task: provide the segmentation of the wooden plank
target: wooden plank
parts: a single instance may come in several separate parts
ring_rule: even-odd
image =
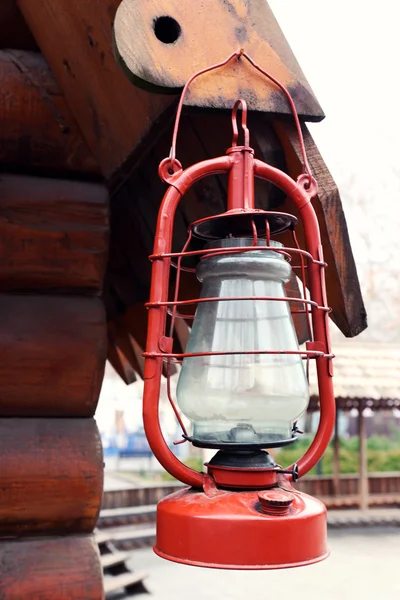
[[[136,585],[141,583],[148,575],[144,572],[140,572],[136,573],[125,573],[117,576],[106,578],[104,585],[104,590],[106,594],[107,594],[122,588],[130,588]]]
[[[313,205],[316,211],[320,227],[325,258],[328,265],[326,282],[328,301],[333,310],[330,316],[345,336],[352,337],[362,332],[367,326],[367,316],[361,293],[356,267],[352,251],[345,217],[338,189],[305,125],[303,131],[307,154],[312,171],[318,182],[320,193],[313,201]],[[274,128],[280,140],[285,151],[288,173],[295,179],[302,173],[302,167],[298,139],[294,125],[283,121],[274,121]],[[296,215],[294,207],[288,200],[280,209]],[[300,243],[304,246],[301,226],[297,230]]]
[[[107,263],[108,245],[108,193],[105,187],[98,184],[0,174],[0,291],[34,291],[100,294]]]
[[[0,454],[2,458],[2,464],[0,472],[0,537],[17,537],[36,534],[45,535],[77,533],[90,533],[96,524],[102,498],[103,474],[103,459],[101,439],[94,419],[8,419],[0,419]]]
[[[0,49],[7,48],[13,48],[23,50],[38,50],[37,45],[33,37],[16,4],[15,0],[2,0],[0,3]]]
[[[120,564],[125,562],[131,555],[127,552],[117,552],[113,553],[107,554],[101,556],[101,563],[103,570],[109,569]]]
[[[50,170],[57,173],[85,173],[100,176],[100,169],[84,140],[48,65],[41,54],[37,52],[24,52],[20,50],[1,50],[0,55],[0,77],[2,84],[2,93],[0,97],[0,129],[1,133],[0,154],[0,162],[5,166],[28,170],[37,169],[45,170],[48,176]]]
[[[156,529],[155,525],[144,528],[139,528],[136,524],[131,526],[126,526],[114,528],[112,531],[113,535],[113,541],[122,543],[135,542],[139,540],[144,540],[150,538],[154,538],[156,534]]]
[[[172,2],[168,0],[158,0],[150,3],[124,0],[120,4],[115,20],[114,29],[117,55],[128,76],[137,84],[155,90],[175,91],[181,89],[192,74],[223,60],[241,47],[291,91],[300,114],[312,120],[321,120],[324,115],[271,10],[265,0],[203,0],[197,3],[195,11],[191,2]],[[231,108],[238,97],[245,98],[251,109],[283,114],[290,112],[286,97],[267,79],[254,70],[246,60],[240,59],[215,72],[204,75],[195,82],[189,91],[186,104],[220,108]]]
[[[95,530],[95,537],[96,543],[98,546],[108,543],[106,542],[111,542],[113,539],[113,534],[107,531],[103,531]]]
[[[368,468],[367,436],[366,425],[366,420],[363,413],[365,404],[361,403],[358,410],[359,444],[359,501],[360,509],[363,511],[367,510],[369,505],[368,497],[369,493]]]
[[[340,448],[339,425],[339,409],[336,410],[335,421],[334,439],[333,446],[333,492],[336,497],[340,494]]]
[[[0,339],[0,416],[65,416],[83,417],[94,416],[103,376],[107,348],[105,315],[102,302],[95,298],[0,295],[0,313],[2,317],[2,329]]]
[[[128,385],[136,381],[138,370],[136,370],[132,364],[132,359],[137,364],[136,358],[133,352],[129,351],[127,357],[127,353],[123,351],[123,347],[129,343],[128,350],[130,350],[129,346],[131,346],[130,333],[123,331],[121,336],[117,336],[116,331],[116,327],[114,322],[107,323],[108,341],[108,349],[107,358],[115,370],[124,382]]]
[[[155,517],[156,513],[156,509],[157,505],[153,504],[153,505],[136,506],[106,509],[101,509],[99,520],[110,520],[125,519],[141,517],[146,515],[150,515]]]
[[[39,539],[6,541],[0,542],[0,597],[4,600],[36,600],[100,600],[104,598],[102,576],[102,571],[98,549],[93,536],[83,536],[55,537],[43,540]]]
[[[140,143],[147,135],[153,123],[158,134],[160,123],[154,123],[174,101],[173,97],[155,96],[132,86],[115,61],[112,44],[112,25],[120,0],[35,0],[17,0],[18,5],[59,84],[90,148],[100,165],[105,176],[109,177],[130,157],[133,163],[144,154],[139,147]]]

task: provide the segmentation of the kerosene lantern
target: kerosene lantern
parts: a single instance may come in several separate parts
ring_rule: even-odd
[[[205,161],[183,170],[175,155],[176,136],[184,97],[188,86],[195,77],[239,57],[247,59],[258,71],[273,79],[241,50],[222,62],[193,76],[184,89],[178,108],[171,155],[160,164],[159,175],[169,186],[160,207],[153,255],[147,345],[145,354],[144,425],[151,448],[161,464],[169,473],[190,487],[164,498],[158,505],[155,552],[166,559],[190,565],[234,569],[269,569],[307,565],[327,557],[326,509],[320,501],[295,490],[292,483],[305,474],[318,462],[330,441],[335,418],[332,372],[324,275],[325,267],[318,224],[311,200],[317,194],[317,185],[308,166],[298,117],[290,94],[275,80],[291,104],[303,154],[305,173],[295,181],[286,174],[254,157],[246,122],[247,110],[245,102],[238,99],[232,113],[233,141],[225,156]],[[193,471],[177,459],[163,438],[158,416],[158,407],[162,370],[164,363],[178,362],[182,364],[176,393],[179,409],[191,421],[193,430],[190,436],[183,427],[183,437],[194,445],[216,450],[204,473]],[[215,174],[228,174],[227,212],[191,223],[184,249],[176,254],[171,251],[175,211],[183,195],[200,179]],[[306,364],[315,360],[318,379],[321,414],[319,428],[309,450],[296,464],[283,468],[275,463],[267,450],[295,442],[298,435],[297,421],[307,408],[309,397]],[[302,221],[306,246],[300,249],[295,232],[297,218],[289,214],[255,209],[254,177],[267,180],[282,189],[295,205]],[[180,275],[187,260],[197,260],[195,274],[202,285],[200,298],[180,300]],[[173,332],[176,319],[187,318],[187,307],[196,308],[189,341],[183,354],[173,353]],[[310,341],[303,347],[299,346],[292,315],[303,312],[309,325]],[[286,295],[285,286],[292,274],[292,258],[303,286],[303,298],[293,298]],[[293,247],[284,246],[273,238],[285,231],[292,233]],[[175,291],[171,300],[169,293],[172,267],[175,271]],[[244,141],[238,146],[239,130],[237,120],[239,108]],[[202,244],[202,249],[193,249],[193,239]],[[174,399],[170,397],[171,404],[180,420]]]

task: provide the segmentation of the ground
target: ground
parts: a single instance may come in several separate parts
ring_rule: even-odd
[[[167,562],[154,555],[150,549],[138,550],[133,553],[131,568],[149,573],[145,584],[150,594],[137,594],[131,597],[137,600],[177,600],[188,597],[192,600],[248,600],[252,598],[282,600],[289,598],[300,600],[400,600],[400,528],[378,528],[329,530],[330,558],[323,562],[312,566],[282,571],[256,572],[229,572],[183,566]]]

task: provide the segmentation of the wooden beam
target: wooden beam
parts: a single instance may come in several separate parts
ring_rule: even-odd
[[[37,44],[21,14],[16,4],[16,0],[1,0],[0,5],[0,49],[8,48],[8,49],[33,50],[37,50]]]
[[[98,547],[93,535],[83,535],[75,538],[63,537],[54,537],[46,539],[14,540],[3,541],[0,545],[0,563],[1,567],[0,590],[0,597],[5,600],[19,599],[62,600],[101,600],[103,596],[102,570]]]
[[[8,416],[87,417],[94,415],[102,382],[107,349],[105,313],[101,301],[95,298],[0,295],[0,314],[4,315],[0,340],[0,417]]]
[[[131,335],[125,328],[120,326],[121,317],[117,317],[114,321],[108,323],[108,351],[107,358],[115,370],[120,376],[124,382],[128,385],[136,381],[138,374],[143,378],[144,374],[143,365],[144,359],[140,356],[139,347]]]
[[[194,11],[192,3],[163,0],[155,2],[144,2],[123,0],[118,9],[114,23],[116,53],[127,74],[137,84],[155,90],[177,92],[195,72],[220,62],[241,47],[291,91],[300,114],[312,120],[321,120],[324,115],[271,10],[265,0],[203,0],[197,3]],[[231,108],[238,97],[244,98],[251,109],[277,114],[291,113],[286,97],[270,80],[260,74],[245,60],[234,60],[222,69],[204,75],[192,84],[185,102],[190,105],[217,108]]]
[[[334,439],[333,448],[333,491],[335,496],[340,496],[340,448],[339,425],[339,409],[336,410],[335,421]]]
[[[330,316],[345,336],[352,337],[362,332],[367,326],[366,312],[362,297],[355,263],[351,248],[346,221],[338,189],[321,156],[310,134],[304,124],[303,131],[307,154],[312,171],[318,182],[319,188],[319,195],[313,201],[313,205],[316,211],[320,227],[325,257],[328,266],[326,282],[328,301],[333,310]],[[302,173],[301,157],[297,135],[294,125],[283,121],[274,121],[274,128],[285,151],[288,173],[295,179]],[[294,207],[288,200],[280,209],[296,214]],[[299,229],[299,240],[303,238],[300,226]]]
[[[10,175],[0,175],[0,291],[64,291],[97,295],[101,294],[108,253],[108,191],[103,185],[53,179]]]
[[[100,169],[83,138],[60,90],[43,56],[37,52],[26,52],[19,50],[1,50],[0,55],[0,76],[2,91],[0,98],[0,161],[4,167],[12,167],[20,171],[38,169],[49,173],[87,174],[91,176],[100,176]]]
[[[0,529],[2,537],[20,537],[26,533],[45,535],[93,532],[101,505],[103,478],[103,456],[100,436],[94,419],[0,419],[0,454],[2,458],[2,465],[0,473],[0,486],[3,492],[0,496]]]
[[[173,97],[155,96],[134,87],[127,79],[115,61],[112,44],[112,24],[121,0],[37,0],[17,0],[18,5],[49,65],[91,150],[99,163],[105,177],[110,178],[134,152],[132,163],[143,156],[139,146],[153,125],[158,130],[157,120],[174,101]]]
[[[368,469],[367,437],[365,417],[363,413],[366,404],[362,402],[359,407],[358,421],[359,433],[359,495],[360,509],[364,511],[368,510],[369,506],[368,498],[369,494]]]

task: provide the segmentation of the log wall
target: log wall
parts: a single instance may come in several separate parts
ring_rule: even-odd
[[[99,513],[103,490],[103,460],[101,440],[94,418],[104,371],[107,349],[107,331],[105,309],[100,298],[108,253],[108,193],[102,185],[47,178],[1,175],[0,180],[0,352],[0,599],[5,600],[17,599],[98,600],[103,598],[102,570],[98,550],[92,534]]]

